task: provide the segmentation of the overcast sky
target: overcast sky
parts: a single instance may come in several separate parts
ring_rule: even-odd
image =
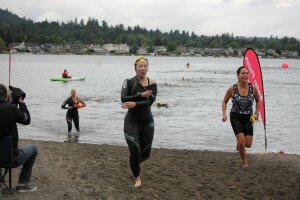
[[[198,35],[213,35],[225,33],[232,33],[236,36],[245,36],[249,37],[256,36],[260,37],[264,36],[268,37],[272,35],[280,37],[286,36],[300,38],[300,0],[0,0],[0,8],[9,10],[21,17],[25,17],[34,21],[44,21],[42,20],[65,22],[69,20],[73,20],[77,17],[78,21],[83,18],[86,22],[89,17],[93,17],[99,21],[105,20],[110,25],[123,24],[125,27],[138,25],[149,30],[158,28],[163,31],[177,30],[193,32]]]

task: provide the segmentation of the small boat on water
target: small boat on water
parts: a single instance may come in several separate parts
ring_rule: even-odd
[[[87,78],[85,77],[75,77],[69,78],[55,77],[51,77],[50,80],[53,81],[60,81],[64,82],[75,81],[83,81]]]

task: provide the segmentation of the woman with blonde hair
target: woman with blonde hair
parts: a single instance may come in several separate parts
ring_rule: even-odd
[[[79,127],[79,118],[78,109],[86,106],[85,102],[80,98],[77,96],[76,91],[77,90],[73,89],[71,91],[71,96],[67,98],[64,102],[61,107],[64,109],[67,109],[66,119],[68,127],[68,141],[71,142],[72,140],[72,132],[71,134],[72,128],[72,120],[74,123],[75,127],[77,131],[74,136],[74,141],[77,142],[79,137],[80,128]]]

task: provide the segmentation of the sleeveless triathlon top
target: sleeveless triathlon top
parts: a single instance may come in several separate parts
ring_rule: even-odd
[[[253,88],[253,87],[251,83],[247,83],[249,84],[249,90],[247,96],[241,96],[238,91],[238,87],[237,84],[233,85],[234,93],[232,97],[232,107],[230,112],[242,114],[252,114],[253,112],[252,108],[254,99]]]

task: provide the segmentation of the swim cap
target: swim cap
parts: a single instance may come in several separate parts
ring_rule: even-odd
[[[146,58],[142,56],[138,56],[135,62],[135,66],[138,62],[143,62],[148,64],[148,62],[147,58]]]

